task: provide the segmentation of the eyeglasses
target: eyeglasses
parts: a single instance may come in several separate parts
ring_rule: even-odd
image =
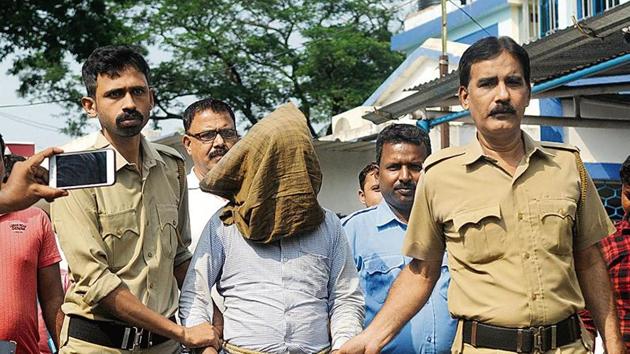
[[[195,134],[188,133],[186,134],[202,142],[207,143],[213,142],[217,136],[217,135],[221,135],[222,138],[227,141],[235,141],[238,137],[238,132],[234,129],[227,128],[225,129],[209,130],[200,132]]]

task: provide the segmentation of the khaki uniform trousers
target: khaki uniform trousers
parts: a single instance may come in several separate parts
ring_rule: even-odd
[[[469,344],[463,342],[463,320],[459,320],[455,338],[451,350],[451,354],[513,354],[515,352],[486,348],[476,348]],[[582,338],[570,344],[551,350],[544,352],[544,354],[593,354],[593,340],[586,330],[581,325]]]
[[[91,343],[68,336],[69,317],[65,316],[60,336],[60,354],[111,354],[164,354],[176,354],[181,353],[181,348],[178,342],[171,340],[165,342],[147,349],[126,350],[107,347],[102,346]]]

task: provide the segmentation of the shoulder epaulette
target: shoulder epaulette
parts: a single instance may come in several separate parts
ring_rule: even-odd
[[[358,215],[364,214],[371,211],[376,209],[378,205],[375,205],[373,206],[355,211],[345,217],[341,220],[342,226],[345,226],[348,221]]]
[[[153,147],[160,152],[175,158],[178,159],[185,161],[185,160],[179,152],[175,149],[171,147],[162,144],[152,143]]]
[[[423,165],[425,172],[431,167],[441,162],[451,158],[465,154],[464,148],[460,147],[452,147],[443,149],[430,155],[425,161]]]
[[[567,144],[554,142],[545,141],[541,141],[540,143],[542,147],[548,148],[564,150],[574,152],[580,152],[579,148],[575,146]]]
[[[99,132],[95,132],[89,134],[73,140],[60,147],[66,152],[70,152],[83,151],[93,149],[97,140]]]

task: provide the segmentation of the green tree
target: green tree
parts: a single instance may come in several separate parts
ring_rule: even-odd
[[[125,0],[71,0],[57,1],[35,0],[2,0],[2,10],[0,16],[0,58],[13,54],[14,60],[8,73],[19,77],[21,83],[18,89],[18,95],[36,101],[57,102],[72,113],[65,116],[67,124],[63,131],[69,135],[80,135],[86,122],[86,116],[77,113],[80,107],[79,102],[84,90],[80,84],[80,73],[71,69],[71,64],[85,60],[96,47],[112,43],[140,41],[140,36],[128,26],[129,20],[123,14],[136,2]]]
[[[360,104],[395,68],[403,59],[402,55],[389,50],[390,29],[396,21],[394,4],[375,0],[251,0],[244,2],[221,0],[146,0],[142,3],[110,0],[64,0],[61,5],[48,7],[43,0],[24,12],[58,25],[44,29],[53,37],[18,46],[23,52],[10,71],[23,79],[19,94],[36,99],[57,99],[67,103],[76,102],[82,92],[77,73],[70,70],[69,60],[82,61],[96,46],[111,43],[133,43],[160,52],[159,62],[153,63],[152,84],[157,89],[154,119],[180,118],[183,107],[180,99],[187,96],[203,97],[210,96],[225,100],[252,125],[277,105],[290,99],[295,100],[311,122],[324,122],[331,116]],[[73,16],[77,23],[74,27],[63,23],[69,10],[98,8],[87,16]],[[77,134],[85,121],[78,115],[72,115],[67,129],[69,133]],[[23,31],[12,37],[0,32],[0,40],[12,44],[29,35]],[[50,59],[42,60],[48,52],[57,53]],[[27,26],[33,25],[33,21],[24,21]],[[89,38],[99,38],[91,43]],[[17,48],[8,44],[9,50]]]

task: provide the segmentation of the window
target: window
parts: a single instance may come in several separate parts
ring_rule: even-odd
[[[621,204],[621,184],[619,181],[605,180],[595,180],[594,182],[598,191],[600,197],[610,218],[614,221],[621,220],[624,214]]]
[[[540,16],[540,33],[544,36],[549,34],[558,29],[558,0],[539,0]]]
[[[619,5],[621,0],[577,0],[578,14],[579,19],[588,17],[598,15],[611,8]]]

